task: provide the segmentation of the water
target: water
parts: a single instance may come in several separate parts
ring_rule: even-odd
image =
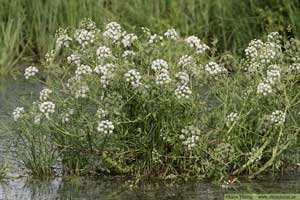
[[[218,185],[213,185],[210,181],[205,181],[179,184],[175,184],[171,182],[158,181],[149,183],[145,182],[137,187],[129,187],[130,183],[123,180],[115,180],[100,178],[68,178],[58,177],[47,180],[38,180],[26,175],[25,171],[15,155],[15,149],[12,143],[14,139],[12,132],[13,126],[9,115],[16,106],[22,106],[22,98],[34,98],[34,91],[38,91],[41,87],[29,83],[25,81],[5,80],[0,80],[0,161],[4,159],[8,160],[9,170],[9,178],[0,182],[0,200],[28,200],[77,199],[92,200],[96,199],[133,200],[141,199],[146,200],[164,199],[211,200],[223,199],[224,194],[229,193],[300,193],[300,172],[296,171],[275,176],[264,176],[257,180],[252,181],[246,180],[241,181],[228,187],[222,187]]]

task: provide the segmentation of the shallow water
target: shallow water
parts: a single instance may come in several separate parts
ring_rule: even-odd
[[[189,199],[187,200],[197,199],[202,200],[223,199],[224,194],[229,193],[300,193],[300,171],[276,176],[266,176],[254,181],[243,181],[225,188],[205,181],[199,182],[188,183],[177,185],[167,182],[145,183],[137,187],[129,187],[130,184],[125,184],[124,181],[110,180],[102,178],[95,179],[89,178],[69,178],[67,179],[60,177],[48,180],[37,180],[25,175],[25,171],[20,163],[16,158],[13,143],[14,138],[12,132],[14,128],[10,118],[12,110],[17,106],[22,106],[24,102],[22,98],[30,98],[34,99],[34,91],[38,91],[42,87],[31,84],[26,81],[3,80],[3,78],[0,82],[0,162],[7,159],[10,171],[9,178],[0,182],[0,200],[11,200],[15,199],[26,200],[34,199],[38,200],[57,199],[99,199],[134,200],[143,199],[147,200],[164,199]]]

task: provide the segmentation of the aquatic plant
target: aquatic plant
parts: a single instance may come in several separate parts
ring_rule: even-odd
[[[198,177],[213,177],[222,180],[231,175],[248,174],[253,177],[272,166],[278,166],[285,159],[284,154],[286,150],[297,142],[298,135],[299,107],[299,74],[294,72],[296,62],[288,58],[300,56],[299,48],[294,48],[295,40],[285,40],[277,33],[270,33],[265,40],[252,40],[245,51],[245,57],[239,61],[230,61],[230,56],[210,54],[215,50],[197,36],[182,37],[172,28],[162,34],[152,33],[144,27],[139,34],[129,33],[116,22],[109,23],[100,31],[91,20],[85,19],[78,29],[63,31],[63,37],[57,37],[56,45],[47,56],[37,71],[30,67],[25,70],[25,75],[28,81],[41,81],[39,77],[41,72],[46,78],[40,96],[33,105],[24,106],[24,109],[17,108],[14,113],[20,137],[25,138],[24,144],[36,145],[35,137],[43,138],[49,148],[41,153],[58,152],[65,173],[70,174],[101,173],[143,175]],[[46,163],[48,167],[54,162],[51,156]],[[27,159],[31,163],[32,157]]]

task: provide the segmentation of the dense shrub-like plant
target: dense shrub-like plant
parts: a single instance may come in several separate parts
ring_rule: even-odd
[[[245,51],[245,58],[238,62],[229,55],[218,57],[214,55],[215,50],[211,49],[196,36],[181,38],[173,28],[160,35],[151,33],[147,28],[142,28],[137,35],[127,32],[116,22],[109,23],[101,30],[95,27],[95,23],[89,20],[83,20],[78,29],[60,29],[56,35],[56,47],[47,54],[43,67],[28,67],[25,71],[25,78],[31,80],[42,80],[35,75],[44,76],[42,83],[44,87],[40,93],[40,97],[31,106],[18,108],[12,113],[18,126],[18,132],[25,144],[26,166],[41,175],[50,174],[56,155],[61,161],[65,173],[85,174],[91,173],[128,174],[137,176],[144,175],[154,175],[164,177],[177,176],[225,178],[229,175],[248,174],[255,176],[270,167],[280,167],[287,158],[283,156],[287,149],[297,142],[299,127],[299,88],[300,56],[299,41],[294,39],[286,41],[277,33],[270,33],[265,41],[252,40]],[[47,169],[37,170],[40,162],[45,164]],[[33,168],[29,162],[36,162]]]

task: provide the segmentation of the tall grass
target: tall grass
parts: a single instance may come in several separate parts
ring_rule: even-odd
[[[272,0],[261,1],[257,0],[241,1],[232,0],[228,1],[222,0],[214,0],[210,1],[202,0],[130,0],[123,1],[117,0],[53,0],[49,1],[33,0],[0,0],[0,18],[1,22],[0,43],[0,68],[1,74],[11,72],[13,68],[20,60],[20,58],[26,56],[38,58],[44,55],[53,42],[52,37],[58,27],[75,26],[83,17],[90,17],[99,25],[112,20],[116,20],[129,30],[135,27],[146,26],[155,31],[160,32],[170,27],[174,27],[183,35],[187,35],[196,34],[207,40],[218,44],[219,49],[224,50],[232,50],[237,52],[249,42],[253,38],[260,37],[265,30],[270,31],[278,30],[284,32],[286,27],[290,26],[295,33],[299,33],[300,27],[299,21],[300,15],[300,4],[295,0],[288,1]],[[26,50],[23,56],[23,50]]]

